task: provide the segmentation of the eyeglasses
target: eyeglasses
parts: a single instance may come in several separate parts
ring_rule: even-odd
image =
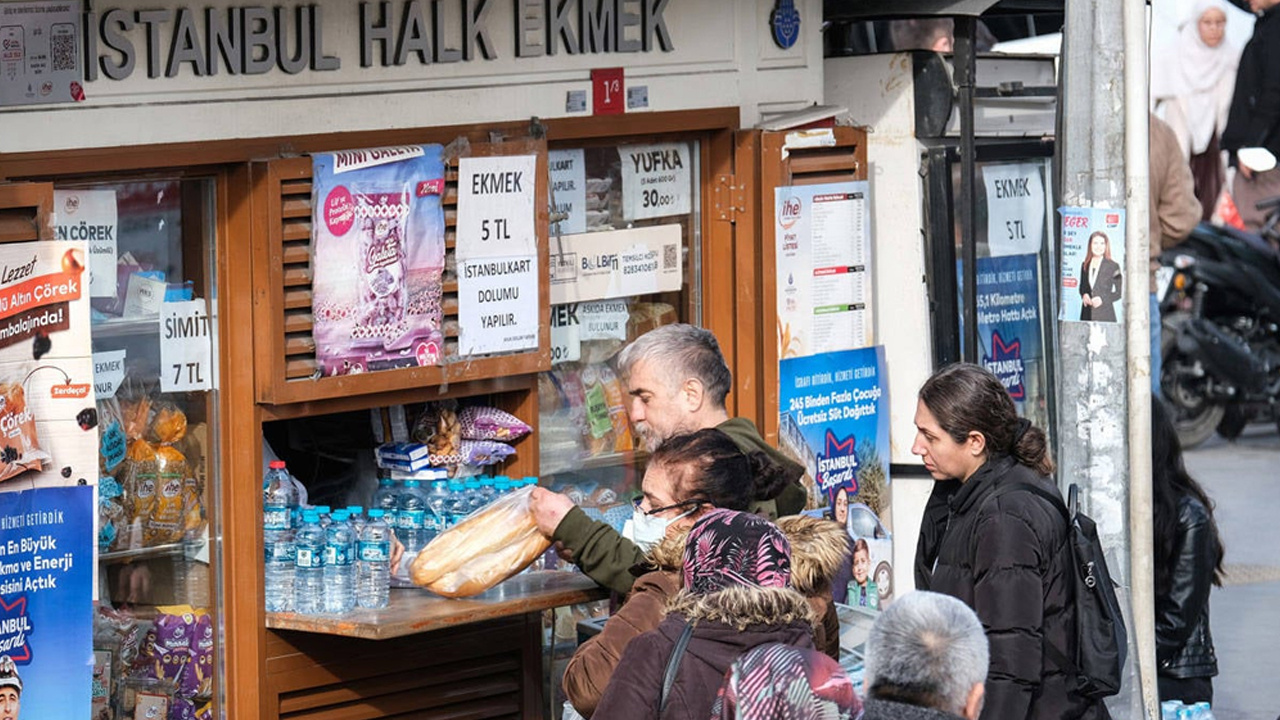
[[[710,504],[709,501],[702,499],[691,499],[663,507],[653,509],[646,511],[640,506],[644,500],[644,496],[637,496],[632,502],[634,508],[639,510],[647,516],[652,516],[662,512],[674,509],[683,508],[692,505]]]

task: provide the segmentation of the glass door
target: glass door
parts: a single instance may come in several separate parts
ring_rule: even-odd
[[[91,299],[91,330],[99,439],[98,548],[99,596],[94,625],[95,675],[93,717],[105,719],[142,717],[175,718],[213,717],[220,625],[216,613],[216,559],[211,557],[210,533],[216,531],[217,456],[215,276],[214,183],[211,178],[177,177],[82,183],[54,189],[59,235],[75,233],[75,216],[99,218],[87,223],[115,230],[93,233],[88,240]]]

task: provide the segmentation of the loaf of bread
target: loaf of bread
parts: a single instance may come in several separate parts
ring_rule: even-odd
[[[415,584],[447,597],[464,597],[482,592],[525,568],[549,547],[550,541],[539,532],[529,508],[530,486],[502,497],[486,508],[473,514],[463,522],[437,536],[417,555],[410,568],[410,577]]]

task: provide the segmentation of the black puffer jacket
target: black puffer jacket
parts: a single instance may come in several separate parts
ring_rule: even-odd
[[[1156,629],[1158,670],[1159,674],[1180,679],[1217,676],[1218,670],[1209,624],[1209,597],[1216,562],[1217,550],[1209,513],[1201,502],[1190,494],[1179,498],[1178,508],[1176,549],[1170,574],[1170,587],[1157,591],[1156,610]]]
[[[1075,675],[1057,667],[1045,654],[1044,644],[1051,644],[1068,657],[1076,656],[1074,589],[1068,574],[1070,563],[1066,523],[1057,509],[1031,492],[1013,492],[991,499],[996,488],[1011,482],[1037,484],[1058,492],[1052,482],[1006,456],[994,455],[950,497],[948,521],[925,589],[952,595],[975,609],[990,642],[990,664],[983,720],[1063,720],[1109,718],[1104,705],[1074,693]]]
[[[1263,147],[1280,156],[1280,75],[1275,71],[1280,65],[1280,6],[1264,12],[1255,23],[1252,37],[1243,50],[1238,67],[1235,88],[1227,123],[1222,135],[1222,147],[1233,152],[1245,147]]]

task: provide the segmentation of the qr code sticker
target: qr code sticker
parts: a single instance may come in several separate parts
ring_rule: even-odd
[[[53,33],[50,38],[51,70],[56,71],[71,71],[76,69],[77,51],[75,34],[70,33]]]
[[[678,264],[679,244],[672,243],[663,245],[663,268],[669,268],[676,267]]]

